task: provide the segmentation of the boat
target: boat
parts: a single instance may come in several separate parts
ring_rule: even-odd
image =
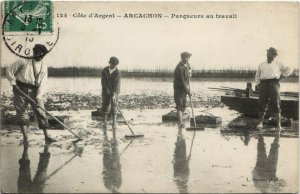
[[[257,96],[251,96],[247,97],[242,95],[242,96],[239,95],[237,96],[233,94],[228,94],[230,95],[222,95],[221,98],[221,102],[227,106],[231,109],[250,117],[258,117],[259,115],[259,97]],[[282,117],[289,118],[291,118],[295,120],[299,120],[299,98],[295,96],[281,96],[281,113]],[[272,110],[269,108],[266,113],[266,118],[272,116]]]
[[[259,91],[257,90],[253,91],[252,87],[252,83],[247,83],[246,89],[241,89],[221,86],[220,88],[209,88],[211,89],[226,92],[225,95],[221,95],[221,102],[225,105],[229,107],[229,109],[234,110],[246,116],[251,117],[259,117]],[[299,120],[299,92],[280,92],[281,104],[281,116],[288,119]],[[274,115],[274,111],[269,108],[266,113],[265,118],[268,118]]]

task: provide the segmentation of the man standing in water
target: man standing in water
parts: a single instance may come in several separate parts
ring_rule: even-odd
[[[190,85],[191,69],[190,65],[188,62],[191,56],[191,54],[187,52],[183,52],[182,54],[181,52],[181,60],[176,67],[174,73],[174,84],[173,82],[174,90],[174,99],[176,104],[177,114],[178,121],[180,126],[184,126],[182,120],[184,110],[185,112],[186,104],[186,99],[187,95],[190,95],[190,88],[189,83]]]
[[[116,122],[116,117],[117,109],[116,104],[118,100],[118,95],[120,92],[120,84],[121,76],[117,66],[119,63],[119,61],[117,57],[111,57],[109,61],[109,66],[105,67],[102,71],[101,79],[102,91],[102,112],[104,115],[104,122],[106,125],[108,113],[109,114],[110,112],[112,117],[113,122],[113,126],[115,126]]]
[[[277,123],[277,128],[279,131],[282,129],[281,124],[281,120],[280,97],[280,86],[279,82],[282,77],[286,77],[290,75],[293,71],[292,69],[286,66],[279,62],[275,59],[278,54],[276,48],[270,47],[267,51],[267,61],[260,64],[256,73],[255,79],[259,88],[260,95],[259,96],[259,122],[257,126],[258,129],[262,129],[263,125],[262,123],[266,112],[268,107],[268,103],[270,102],[270,105],[276,115]]]
[[[47,132],[47,128],[49,127],[47,118],[45,113],[38,107],[44,108],[43,97],[45,90],[47,78],[47,66],[43,62],[43,58],[48,52],[45,46],[40,44],[36,44],[33,49],[33,53],[34,59],[30,60],[20,60],[10,65],[7,69],[6,75],[9,81],[13,88],[14,99],[14,103],[16,110],[17,117],[20,128],[25,142],[28,138],[27,133],[28,116],[25,111],[30,103],[36,116],[38,122],[39,128],[43,130],[46,142],[49,143],[56,141],[49,136]],[[21,93],[21,91],[36,101],[36,105]]]

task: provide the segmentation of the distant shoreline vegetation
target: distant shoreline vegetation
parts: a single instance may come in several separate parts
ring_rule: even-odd
[[[195,78],[254,78],[255,76],[256,70],[249,70],[231,69],[211,70],[207,70],[193,70],[192,75]],[[51,77],[69,77],[67,76],[73,77],[79,76],[100,77],[102,68],[78,67],[64,67],[60,68],[48,67],[48,76]],[[122,77],[173,77],[173,70],[151,70],[136,69],[132,70],[120,70]],[[289,78],[299,78],[299,70],[295,69],[293,74]],[[1,67],[1,76],[5,76],[6,71],[6,67]]]

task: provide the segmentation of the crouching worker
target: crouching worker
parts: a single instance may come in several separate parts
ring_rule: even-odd
[[[31,105],[35,115],[37,119],[39,128],[43,130],[45,138],[46,143],[50,143],[56,141],[47,134],[48,122],[45,112],[38,107],[44,108],[43,97],[45,90],[47,78],[47,65],[43,63],[43,57],[48,53],[47,49],[44,45],[36,44],[33,49],[33,53],[34,59],[19,60],[8,66],[7,70],[6,75],[9,81],[13,88],[13,93],[14,97],[13,99],[16,110],[17,119],[25,142],[28,140],[27,132],[28,120],[28,116],[26,110],[29,104]],[[23,94],[25,94],[35,101],[35,102],[32,101],[27,97]]]
[[[181,127],[185,127],[184,126],[182,119],[186,106],[186,101],[187,95],[190,95],[190,88],[189,83],[190,85],[191,68],[189,63],[188,62],[191,56],[191,54],[187,52],[183,52],[182,54],[181,52],[181,60],[177,65],[174,72],[174,84],[173,82],[174,90],[174,98],[176,105],[178,122]]]
[[[117,109],[116,104],[118,101],[118,95],[120,92],[120,82],[121,78],[120,73],[117,67],[119,63],[119,61],[117,57],[111,57],[109,61],[109,66],[105,67],[102,71],[101,77],[102,93],[102,106],[101,110],[104,115],[104,124],[108,123],[107,122],[107,118],[108,114],[111,114],[113,123],[112,123],[114,127],[116,124],[116,117]]]

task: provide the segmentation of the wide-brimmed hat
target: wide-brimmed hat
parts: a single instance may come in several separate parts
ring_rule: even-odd
[[[117,57],[111,57],[109,61],[109,64],[116,65],[120,64],[119,63],[119,61]]]
[[[278,55],[278,54],[276,49],[272,47],[271,46],[268,50],[267,48],[267,51],[276,55]]]
[[[181,55],[181,57],[188,57],[192,56],[192,54],[188,52],[182,52]]]

